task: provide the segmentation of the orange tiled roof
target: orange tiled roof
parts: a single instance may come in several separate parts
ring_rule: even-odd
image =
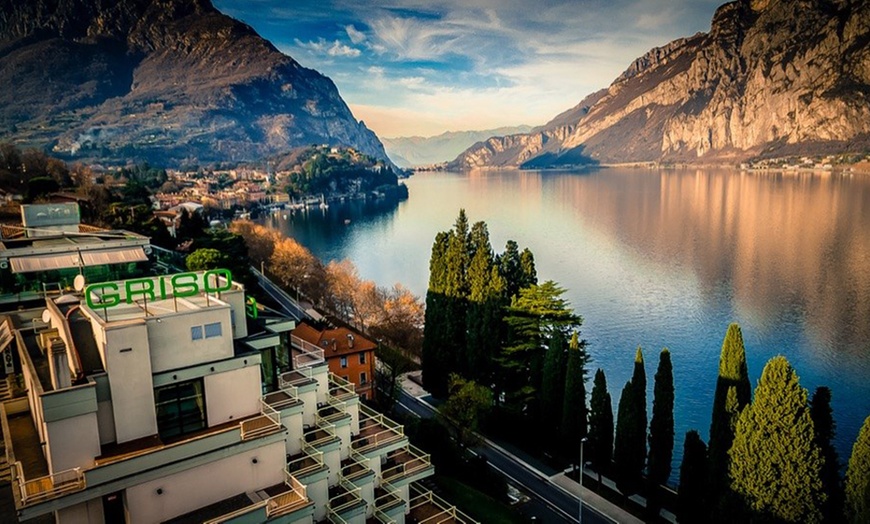
[[[358,333],[343,327],[321,331],[303,322],[293,330],[292,334],[324,350],[325,357],[329,358],[334,355],[350,354],[373,350],[376,348],[376,344]],[[348,335],[352,336],[353,342],[351,347],[351,339]]]

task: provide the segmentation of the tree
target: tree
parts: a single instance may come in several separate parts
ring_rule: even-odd
[[[609,473],[613,451],[614,427],[613,413],[610,394],[607,390],[606,376],[600,367],[596,372],[590,402],[589,429],[589,447],[592,466],[598,474],[599,484],[601,483],[601,475]]]
[[[227,264],[227,257],[221,252],[215,249],[207,248],[203,248],[195,251],[185,258],[185,265],[189,271],[199,271],[222,268],[225,268]]]
[[[564,337],[555,336],[550,338],[545,354],[542,370],[543,374],[540,399],[541,405],[542,425],[551,431],[557,431],[561,428],[566,381],[566,373],[565,366],[567,359]],[[572,410],[577,406],[571,406]]]
[[[646,382],[642,350],[638,347],[635,360],[634,372],[631,380],[627,382],[623,389],[619,404],[617,420],[614,454],[614,464],[616,476],[617,487],[626,497],[639,491],[642,482],[643,470],[646,459],[646,429],[647,425],[646,404]]]
[[[655,383],[654,388],[653,412],[650,424],[649,439],[648,489],[647,508],[651,511],[651,515],[658,515],[659,497],[659,487],[667,482],[671,469],[674,440],[674,389],[672,365],[668,348],[661,350],[658,368],[654,378]]]
[[[579,338],[579,333],[574,331],[569,342],[567,354],[567,367],[564,378],[564,390],[561,425],[562,439],[566,450],[570,450],[570,456],[574,458],[574,445],[581,439],[587,436],[587,426],[588,412],[586,404],[586,392],[585,388],[586,372],[585,367],[589,360],[586,350],[586,341]]]
[[[441,232],[436,235],[433,245],[430,260],[430,271],[429,284],[426,296],[425,318],[423,342],[422,375],[424,387],[435,396],[444,396],[447,391],[448,365],[445,349],[449,335],[448,329],[450,312],[447,307],[447,298],[445,294],[446,278],[446,264],[445,260],[449,238],[449,233]]]
[[[492,405],[492,393],[488,388],[479,385],[472,381],[466,380],[456,374],[451,374],[449,380],[449,397],[439,410],[439,414],[454,431],[457,441],[463,447],[469,447],[476,444],[478,440],[476,433],[482,418]]]
[[[707,488],[707,448],[697,431],[691,429],[685,436],[683,457],[680,469],[680,480],[678,490],[678,503],[677,514],[679,522],[704,522],[709,512],[705,499]]]
[[[765,367],[755,392],[754,402],[746,407],[738,417],[732,448],[729,452],[731,487],[758,519],[809,523],[822,522],[821,508],[826,498],[820,474],[824,459],[819,448],[814,441],[814,430],[807,403],[807,391],[801,387],[796,373],[784,357],[778,356],[770,360]]]
[[[543,356],[551,338],[555,336],[566,337],[568,333],[580,327],[582,319],[573,312],[568,303],[562,296],[566,291],[551,280],[539,285],[531,286],[520,290],[519,296],[514,298],[505,318],[509,331],[509,342],[502,350],[499,361],[502,371],[500,376],[504,381],[504,389],[507,400],[517,412],[529,412],[539,399],[542,378]]]
[[[852,453],[848,465],[845,484],[845,509],[847,520],[854,524],[870,522],[870,416],[864,422],[853,446]]]
[[[300,293],[316,303],[320,302],[324,293],[323,284],[325,280],[323,265],[309,251],[292,239],[285,238],[275,244],[275,249],[269,261],[269,269],[273,276],[277,278],[284,287],[296,289]]]
[[[493,358],[498,352],[501,342],[504,282],[495,267],[493,253],[486,224],[478,221],[471,227],[471,247],[473,252],[467,274],[469,292],[466,319],[466,340],[465,361],[462,367],[466,375],[485,384],[491,384],[492,374],[491,363]]]
[[[739,414],[750,401],[751,395],[751,387],[749,382],[745,351],[741,330],[738,324],[732,323],[728,328],[722,346],[710,428],[710,438],[708,451],[711,495],[710,503],[715,503],[721,499],[726,499],[728,482],[728,453],[734,437],[734,428]]]
[[[828,497],[822,508],[823,521],[831,523],[842,522],[843,518],[843,504],[844,494],[839,472],[840,465],[838,456],[833,444],[836,431],[836,427],[831,408],[831,392],[829,388],[822,386],[816,389],[813,395],[810,406],[810,415],[813,422],[814,432],[814,441],[821,451],[824,462],[820,473],[823,484],[823,489]]]

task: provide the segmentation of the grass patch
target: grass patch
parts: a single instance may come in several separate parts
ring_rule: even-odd
[[[443,497],[449,502],[455,504],[457,508],[479,522],[485,522],[489,524],[523,524],[527,521],[511,507],[453,478],[437,474],[433,479],[438,486],[443,492]]]

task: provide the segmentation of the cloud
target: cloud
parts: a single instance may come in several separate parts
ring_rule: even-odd
[[[366,34],[356,29],[353,24],[345,25],[345,30],[352,43],[356,45],[361,43],[366,40]]]
[[[361,50],[351,47],[336,40],[330,43],[322,37],[317,40],[305,42],[298,39],[294,40],[297,47],[310,51],[316,54],[325,54],[334,57],[357,57],[361,55]]]

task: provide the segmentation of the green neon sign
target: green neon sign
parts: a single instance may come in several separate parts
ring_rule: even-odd
[[[195,296],[202,292],[209,293],[217,293],[230,290],[233,282],[231,272],[226,269],[214,269],[202,273],[192,272],[175,274],[170,277],[157,277],[134,279],[118,282],[98,283],[87,286],[84,293],[86,305],[92,309],[108,309],[124,303],[131,304],[138,299],[143,299],[152,301],[165,299],[171,297],[184,297]]]

